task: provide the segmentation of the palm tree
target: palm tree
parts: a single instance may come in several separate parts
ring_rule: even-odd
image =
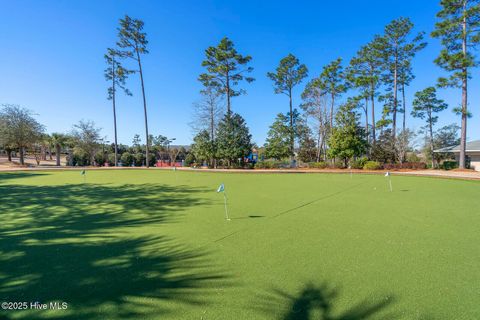
[[[56,166],[60,166],[61,165],[60,161],[61,155],[61,149],[66,145],[68,138],[65,134],[59,133],[52,133],[51,136],[51,141],[54,146],[55,146],[56,160]]]

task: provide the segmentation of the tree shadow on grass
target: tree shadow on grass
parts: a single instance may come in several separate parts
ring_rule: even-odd
[[[206,203],[198,197],[205,190],[181,186],[151,185],[127,185],[114,187],[97,185],[31,186],[8,185],[0,187],[0,216],[4,222],[0,227],[0,301],[22,301],[48,303],[54,301],[68,302],[68,310],[46,311],[29,310],[25,311],[10,311],[5,315],[21,319],[43,318],[78,319],[134,319],[156,316],[181,317],[181,304],[199,305],[208,303],[209,292],[229,284],[228,276],[210,261],[208,252],[188,249],[173,239],[149,233],[147,229],[155,225],[175,221],[188,207]]]
[[[31,172],[0,172],[0,184],[4,182],[6,182],[13,179],[27,178],[48,175],[47,173]]]
[[[373,303],[365,300],[340,311],[335,307],[339,293],[338,289],[333,289],[325,285],[317,286],[311,283],[306,283],[296,295],[290,294],[279,289],[273,289],[259,298],[262,303],[260,308],[264,313],[271,314],[278,313],[279,309],[283,311],[278,319],[287,320],[347,320],[386,319],[390,320],[395,319],[394,315],[388,311],[389,305],[393,302],[393,298],[389,297],[382,301]]]

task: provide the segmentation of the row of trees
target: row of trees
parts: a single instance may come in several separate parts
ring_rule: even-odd
[[[413,70],[413,61],[416,54],[427,46],[424,32],[413,32],[414,25],[407,17],[394,20],[385,27],[382,34],[374,36],[370,42],[360,48],[355,56],[346,64],[339,58],[326,65],[321,72],[307,83],[301,95],[302,101],[297,109],[293,100],[294,91],[308,76],[308,68],[291,54],[280,60],[278,67],[266,76],[273,81],[274,93],[287,95],[289,105],[288,112],[278,114],[270,128],[265,146],[265,156],[278,159],[289,158],[293,160],[295,155],[302,161],[313,161],[341,159],[345,161],[363,155],[383,161],[405,161],[406,153],[414,134],[407,126],[407,114],[425,120],[425,127],[420,131],[425,135],[426,146],[434,166],[435,125],[438,121],[438,113],[448,108],[447,104],[437,97],[437,88],[458,87],[462,89],[462,106],[453,110],[461,116],[460,168],[465,168],[466,123],[470,114],[467,109],[467,83],[471,76],[471,69],[478,64],[473,49],[477,46],[480,38],[480,12],[478,0],[441,0],[442,9],[437,15],[438,19],[432,36],[440,39],[443,47],[435,63],[451,74],[447,77],[438,79],[437,84],[415,93],[410,109],[405,93],[415,77]],[[195,104],[196,115],[193,126],[197,134],[194,140],[193,151],[198,159],[215,165],[217,159],[223,159],[224,151],[218,148],[220,143],[218,125],[232,116],[231,98],[246,93],[240,83],[255,81],[247,74],[252,73],[251,56],[238,54],[231,39],[225,38],[215,47],[210,47],[205,51],[206,59],[202,64],[207,71],[198,77],[204,87],[201,91],[202,101]],[[376,103],[381,103],[381,117],[377,120]],[[387,149],[401,156],[384,156]],[[225,99],[227,108],[224,118],[220,121],[222,117]],[[359,122],[362,116],[365,122],[363,128]],[[232,151],[242,149],[231,144]],[[247,155],[239,153],[234,154],[240,158]],[[252,144],[245,140],[245,147]]]
[[[16,105],[4,105],[0,110],[0,148],[6,152],[9,161],[12,161],[12,153],[17,151],[20,164],[25,165],[25,153],[33,154],[38,164],[42,161],[46,161],[48,156],[51,160],[55,154],[57,167],[61,165],[62,155],[66,155],[66,161],[68,165],[103,165],[107,163],[112,166],[117,165],[120,159],[124,166],[141,166],[146,164],[145,152],[146,146],[138,134],[134,136],[131,146],[111,144],[101,134],[101,130],[91,121],[81,121],[73,127],[69,133],[55,133],[49,134],[45,133],[45,127],[36,120],[33,113],[29,110]],[[180,158],[184,160],[187,152],[184,148],[171,146],[173,140],[161,135],[156,136],[150,135],[150,155],[148,164],[153,165],[158,159],[173,162]]]

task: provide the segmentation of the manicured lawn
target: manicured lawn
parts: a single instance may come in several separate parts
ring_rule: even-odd
[[[394,192],[389,192],[386,178],[380,175],[302,174],[232,174],[149,170],[106,171],[88,171],[85,185],[78,171],[14,173],[0,173],[0,301],[66,301],[69,309],[42,311],[0,311],[0,319],[327,319],[480,319],[480,186],[479,182],[392,176]],[[224,221],[223,198],[214,191],[221,182],[225,182],[232,221]]]

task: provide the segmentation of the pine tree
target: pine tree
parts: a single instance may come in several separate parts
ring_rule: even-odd
[[[142,65],[141,56],[144,54],[148,54],[147,46],[148,42],[146,38],[146,33],[143,32],[144,22],[137,19],[133,19],[126,15],[124,19],[120,19],[120,28],[118,28],[118,35],[119,39],[117,43],[118,47],[121,48],[118,52],[119,55],[124,58],[130,58],[137,62],[138,66],[138,70],[140,78],[143,102],[146,146],[145,151],[145,158],[150,160],[149,153],[149,148],[150,144],[149,137],[148,125],[147,106]],[[149,162],[146,160],[146,167],[149,168]]]
[[[435,114],[440,112],[448,108],[448,105],[442,100],[437,98],[436,93],[436,89],[433,87],[429,87],[421,91],[415,92],[415,98],[413,104],[412,116],[416,118],[425,119],[429,134],[429,145],[432,161],[432,167],[435,167],[434,158],[434,141],[433,126],[438,122],[438,118]]]
[[[460,152],[459,167],[464,170],[466,162],[467,119],[469,115],[468,108],[468,80],[471,76],[471,69],[476,66],[478,62],[474,53],[474,47],[477,46],[480,40],[480,0],[441,0],[442,9],[437,13],[437,17],[441,20],[435,24],[435,30],[432,32],[432,36],[440,39],[443,47],[438,57],[436,58],[435,63],[452,74],[447,78],[440,78],[438,82],[440,87],[448,87],[461,88],[462,94],[461,108],[454,110],[461,115],[461,131]]]
[[[207,68],[207,72],[200,75],[198,79],[205,87],[212,87],[225,96],[227,101],[227,113],[231,113],[231,98],[245,93],[245,89],[235,89],[243,79],[249,83],[255,80],[253,77],[249,77],[244,75],[253,72],[253,67],[247,65],[253,58],[248,55],[244,56],[238,53],[232,41],[225,36],[216,47],[209,47],[205,50],[206,60],[202,61],[202,66]]]
[[[302,82],[308,75],[308,69],[304,64],[300,64],[300,60],[292,54],[290,54],[281,59],[278,66],[274,72],[268,72],[267,75],[274,83],[274,90],[276,94],[284,94],[288,96],[289,100],[290,131],[290,151],[293,158],[294,152],[294,123],[293,100],[292,95],[294,87]]]
[[[219,124],[216,135],[217,137],[217,143],[216,154],[218,158],[226,161],[229,166],[236,162],[236,160],[244,158],[250,153],[252,148],[251,137],[249,130],[244,119],[238,114],[226,111],[227,112]]]

